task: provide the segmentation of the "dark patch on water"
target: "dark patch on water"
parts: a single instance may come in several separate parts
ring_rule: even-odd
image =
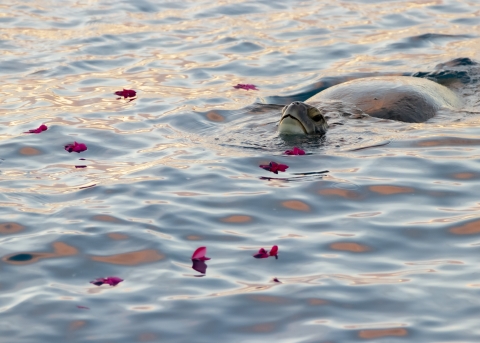
[[[35,257],[31,254],[23,253],[15,255],[9,257],[8,259],[9,261],[22,262],[29,261],[33,259]]]

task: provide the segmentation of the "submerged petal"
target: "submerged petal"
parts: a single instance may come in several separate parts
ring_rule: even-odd
[[[204,274],[206,273],[207,266],[204,260],[194,259],[196,260],[192,260],[192,268],[196,271],[201,273]]]

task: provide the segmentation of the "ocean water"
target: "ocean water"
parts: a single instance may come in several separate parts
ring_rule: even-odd
[[[480,62],[480,3],[473,0],[341,1],[161,0],[109,1],[5,0],[0,5],[0,343],[265,342],[340,343],[359,342],[479,342],[480,276],[480,124],[478,72],[460,90],[466,106],[458,111],[443,111],[427,123],[411,124],[368,118],[330,117],[334,124],[325,137],[280,137],[276,131],[282,102],[304,97],[324,80],[379,74],[397,74],[433,71],[436,65],[463,56]],[[207,246],[208,268],[205,275],[192,270],[191,254],[200,246]],[[116,286],[94,286],[90,280],[114,275],[125,280]],[[279,246],[278,258],[253,259],[260,248],[268,249]],[[290,166],[277,175],[258,167],[273,161]],[[118,99],[114,92],[124,89],[137,90],[136,99]],[[89,150],[69,153],[63,147],[74,142],[85,143]],[[284,151],[296,145],[306,151],[305,156],[285,156]],[[23,133],[47,124],[48,130],[36,135]],[[233,89],[238,84],[255,84],[258,90]]]

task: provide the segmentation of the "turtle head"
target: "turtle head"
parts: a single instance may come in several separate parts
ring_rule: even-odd
[[[328,128],[328,125],[324,117],[321,113],[318,108],[302,102],[295,101],[283,108],[278,130],[282,134],[317,134],[321,135],[325,134]]]

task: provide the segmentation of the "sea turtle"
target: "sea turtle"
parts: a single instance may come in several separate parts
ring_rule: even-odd
[[[305,102],[295,100],[283,108],[278,130],[282,134],[324,134],[328,128],[322,109],[314,103],[337,102],[354,107],[359,111],[374,117],[412,123],[423,122],[431,118],[442,108],[456,109],[462,107],[463,100],[456,90],[458,84],[471,82],[468,73],[457,67],[475,65],[476,63],[467,58],[461,58],[437,65],[434,72],[428,73],[419,72],[411,75],[375,76],[354,79],[349,81],[336,84],[322,84],[319,92]]]

